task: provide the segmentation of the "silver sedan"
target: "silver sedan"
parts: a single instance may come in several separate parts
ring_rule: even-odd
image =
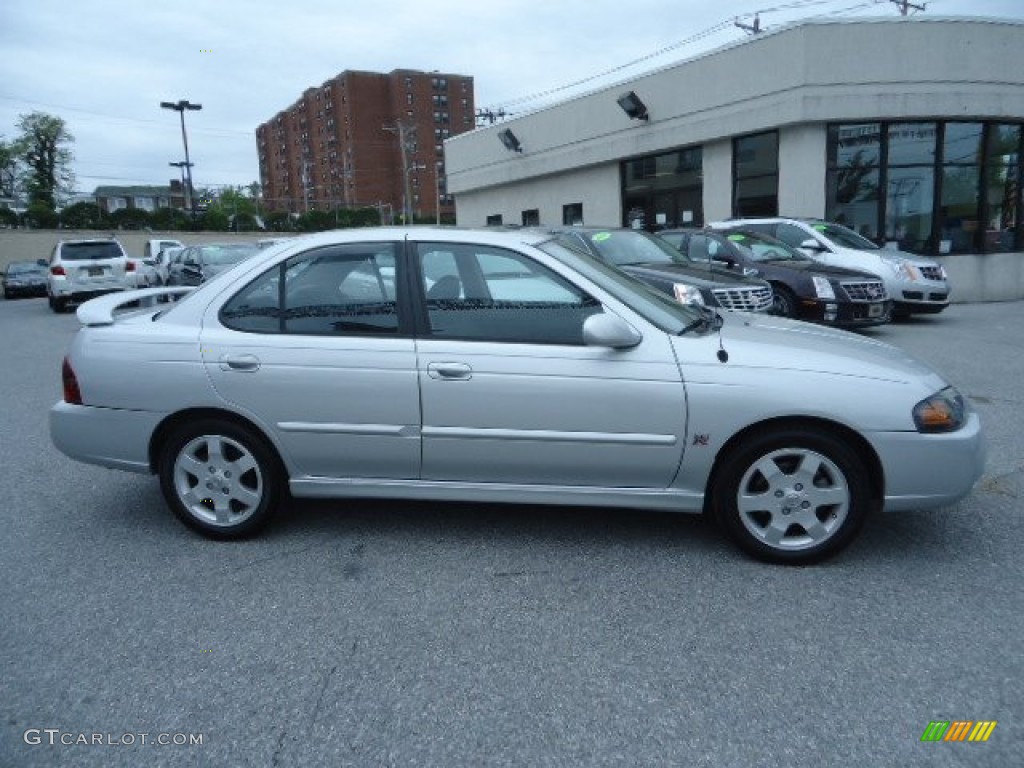
[[[535,232],[380,228],[327,232],[274,245],[195,289],[152,289],[94,299],[77,310],[81,324],[63,365],[64,397],[50,411],[54,445],[72,459],[157,476],[168,505],[185,524],[206,535],[224,539],[254,534],[292,496],[328,498],[379,497],[616,506],[710,514],[747,553],[774,562],[803,563],[823,559],[848,544],[871,512],[942,508],[966,496],[984,469],[984,443],[978,415],[941,375],[885,343],[796,321],[685,306],[606,265]],[[188,293],[178,302],[131,312],[118,311],[125,303],[163,293]]]

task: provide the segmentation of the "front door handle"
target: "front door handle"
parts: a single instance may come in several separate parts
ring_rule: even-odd
[[[244,354],[240,355],[222,355],[219,361],[220,367],[224,371],[231,370],[253,372],[259,369],[260,365],[260,360],[255,355],[249,354]]]
[[[432,378],[442,380],[469,380],[472,376],[472,369],[468,364],[453,362],[441,362],[439,363],[429,363],[427,367],[428,375]]]

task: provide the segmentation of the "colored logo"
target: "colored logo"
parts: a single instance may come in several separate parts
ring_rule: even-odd
[[[997,724],[997,721],[930,721],[920,739],[922,742],[957,741],[984,742],[988,740]]]

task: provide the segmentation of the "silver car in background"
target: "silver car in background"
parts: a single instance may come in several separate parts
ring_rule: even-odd
[[[96,299],[79,308],[80,328],[63,363],[64,398],[50,410],[51,437],[57,447],[72,459],[140,473],[156,473],[169,508],[188,526],[210,537],[230,539],[255,533],[292,495],[321,498],[393,498],[633,507],[713,515],[746,552],[774,562],[807,563],[832,555],[849,543],[871,512],[942,508],[967,495],[982,472],[985,452],[979,416],[943,376],[891,346],[844,332],[779,318],[682,305],[618,270],[536,232],[415,228],[350,229],[298,238],[263,251],[194,289],[154,289]],[[120,314],[121,304],[165,292],[187,293],[178,303]]]

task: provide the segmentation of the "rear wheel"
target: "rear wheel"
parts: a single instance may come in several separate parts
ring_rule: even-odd
[[[168,504],[176,516],[189,527],[211,538],[234,539],[251,535],[264,526],[275,512],[281,495],[282,477],[275,455],[264,439],[246,428],[218,419],[206,419],[191,423],[175,431],[165,443],[158,464],[161,488]]]
[[[66,311],[67,305],[67,300],[62,298],[55,298],[49,295],[48,299],[50,308],[56,313],[62,313]]]
[[[715,516],[741,548],[758,558],[776,563],[805,564],[831,557],[849,544],[865,521],[871,505],[871,494],[868,473],[861,458],[841,441],[824,430],[813,428],[763,432],[746,439],[724,459],[717,473],[712,491]]]

